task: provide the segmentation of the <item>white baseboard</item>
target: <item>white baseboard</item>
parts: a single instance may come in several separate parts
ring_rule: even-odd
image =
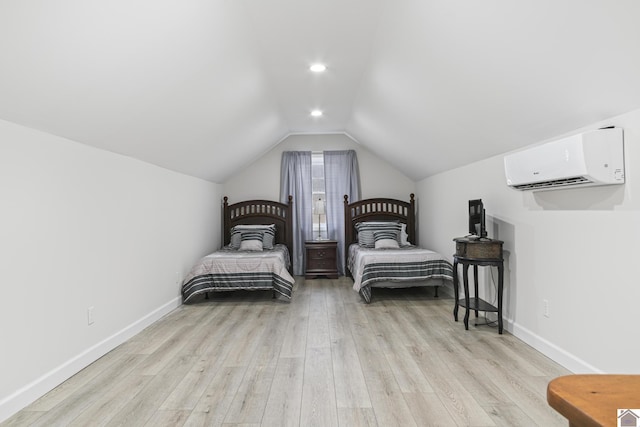
[[[81,353],[13,393],[0,401],[0,422],[4,421],[48,392],[87,366],[118,346],[134,336],[159,319],[181,305],[181,297],[176,297],[118,332],[87,349]]]
[[[509,319],[504,319],[504,328],[509,332],[538,351],[564,367],[573,373],[595,373],[599,374],[604,372],[591,365],[563,349]],[[453,298],[453,288],[444,286],[439,291]],[[494,313],[487,313],[495,321]]]
[[[569,370],[573,373],[592,373],[601,374],[603,372],[572,354],[525,328],[509,320],[505,320],[505,328],[515,336],[535,349]]]

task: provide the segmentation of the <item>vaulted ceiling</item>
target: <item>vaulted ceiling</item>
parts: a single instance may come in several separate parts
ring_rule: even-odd
[[[344,132],[415,180],[552,137],[640,107],[640,3],[636,0],[480,0],[53,0],[0,0],[0,118],[215,182],[224,182],[233,172],[258,158],[289,134]],[[326,63],[327,71],[318,75],[307,70],[314,61]],[[308,115],[314,107],[325,111],[319,119]]]

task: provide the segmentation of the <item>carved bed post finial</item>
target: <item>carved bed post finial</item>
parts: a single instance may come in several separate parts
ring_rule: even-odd
[[[348,195],[344,195],[344,204],[347,205],[348,203]]]
[[[414,193],[411,193],[410,196],[410,202],[413,202],[414,201],[414,197],[415,197]]]
[[[290,205],[292,203],[293,197],[294,196],[290,195],[288,197],[288,204]]]
[[[223,202],[225,205],[228,204],[228,197],[226,196],[223,197]]]

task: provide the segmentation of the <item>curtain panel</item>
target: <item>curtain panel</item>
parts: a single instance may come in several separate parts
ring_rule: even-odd
[[[350,203],[360,200],[360,183],[357,156],[355,150],[345,150],[341,151],[324,151],[326,212],[328,235],[329,239],[337,241],[337,263],[338,271],[341,275],[345,275],[346,268],[345,263],[345,244],[344,237],[345,233],[344,224],[344,195],[348,195]]]
[[[281,168],[280,203],[288,203],[288,195],[293,196],[293,235],[292,262],[294,275],[304,275],[304,253],[306,240],[311,240],[313,231],[312,214],[312,176],[311,172],[312,164],[312,153],[308,151],[287,151],[282,153]]]

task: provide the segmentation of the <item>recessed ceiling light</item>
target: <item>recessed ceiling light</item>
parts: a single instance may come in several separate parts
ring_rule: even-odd
[[[311,65],[309,69],[314,72],[324,72],[326,69],[326,65],[320,63],[316,63],[316,64]]]
[[[319,117],[323,115],[323,112],[320,110],[312,110],[311,112],[311,116],[315,117]]]

